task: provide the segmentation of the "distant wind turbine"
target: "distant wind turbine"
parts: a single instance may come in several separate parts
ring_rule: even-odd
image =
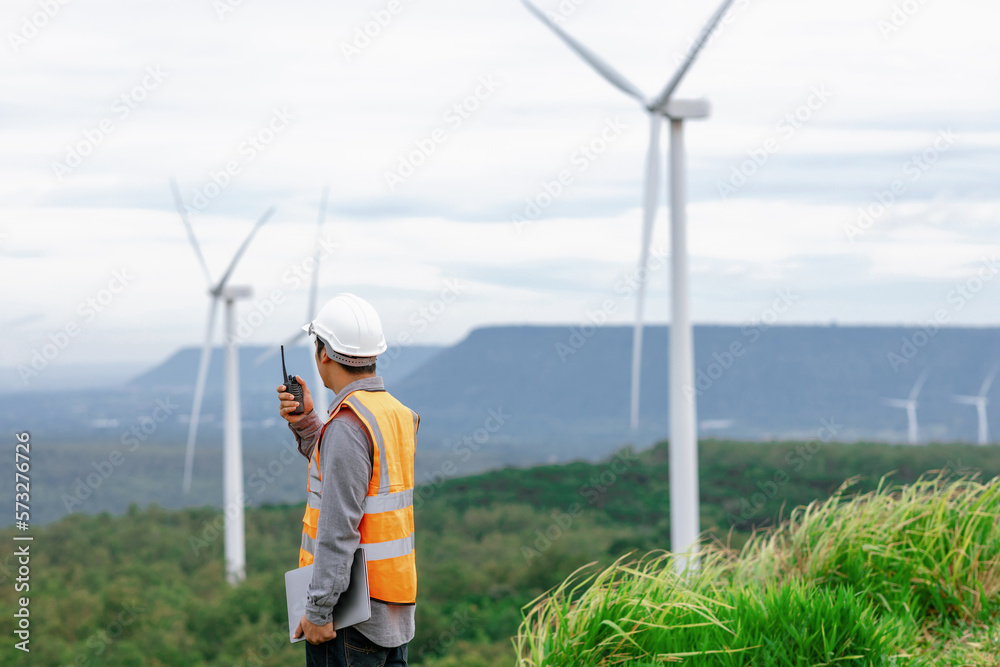
[[[911,389],[907,399],[899,399],[887,398],[883,399],[884,403],[890,406],[905,409],[907,413],[908,421],[908,440],[909,444],[918,444],[918,424],[916,411],[917,405],[917,399],[922,388],[926,380],[928,373],[926,368],[920,375]]]
[[[976,406],[978,416],[978,445],[984,445],[989,443],[989,432],[986,408],[989,402],[987,396],[993,382],[997,374],[1000,370],[1000,366],[994,368],[987,376],[983,382],[977,396],[957,395],[953,396],[953,400],[959,403]]]
[[[329,187],[324,187],[321,197],[317,226],[317,235],[314,252],[307,316],[304,322],[312,321],[317,315],[318,284],[322,231],[325,220],[328,204]],[[309,387],[310,393],[314,404],[314,408],[325,422],[327,416],[326,411],[332,399],[328,398],[328,392],[324,384],[317,365],[312,363],[313,378]],[[308,338],[308,334],[297,326],[298,332],[283,343],[286,347],[291,347],[300,341]],[[255,363],[259,364],[277,354],[280,348],[276,347],[268,350],[256,358]]]
[[[658,208],[661,154],[660,135],[664,117],[670,120],[671,280],[672,289],[670,337],[670,429],[671,549],[680,553],[693,545],[692,556],[696,555],[700,524],[698,480],[696,403],[691,388],[694,384],[693,332],[689,314],[683,124],[684,119],[707,118],[710,108],[707,100],[673,100],[673,94],[699,53],[733,1],[725,0],[709,20],[664,88],[656,97],[647,98],[639,88],[588,48],[571,36],[529,0],[521,0],[525,7],[609,83],[640,103],[649,116],[650,137],[646,163],[643,222],[638,266],[641,272],[648,262],[653,228]],[[638,428],[643,324],[646,281],[641,281],[637,297],[633,342],[630,424],[633,430]],[[683,569],[684,561],[678,559],[677,570]]]
[[[176,206],[209,286],[210,304],[205,339],[197,376],[187,442],[183,483],[184,494],[190,491],[196,435],[212,349],[214,327],[219,301],[225,301],[226,351],[224,394],[224,410],[225,416],[224,439],[225,563],[227,580],[234,585],[245,579],[245,550],[243,504],[243,480],[237,337],[236,333],[235,300],[252,298],[252,288],[245,286],[229,286],[228,281],[257,231],[268,221],[275,211],[274,207],[269,208],[257,221],[237,251],[219,282],[214,282],[187,215],[176,181],[170,180]]]

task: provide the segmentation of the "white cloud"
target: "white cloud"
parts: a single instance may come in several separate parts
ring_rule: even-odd
[[[5,38],[39,7],[32,1],[6,2],[1,14],[0,87],[11,92],[0,106],[0,232],[0,277],[5,285],[30,284],[3,292],[5,321],[44,311],[46,318],[15,328],[0,364],[19,363],[46,333],[74,317],[79,302],[102,288],[117,267],[132,266],[137,280],[65,355],[76,360],[132,359],[199,340],[207,305],[203,279],[173,209],[166,179],[175,174],[188,198],[240,152],[241,141],[264,128],[275,107],[288,107],[295,122],[241,167],[241,173],[194,221],[213,272],[220,273],[254,219],[271,203],[280,210],[251,247],[236,277],[264,294],[289,287],[282,274],[310,253],[319,190],[331,185],[330,232],[343,246],[322,268],[323,295],[350,288],[372,293],[395,331],[454,274],[470,286],[448,313],[418,336],[425,341],[449,341],[480,323],[579,320],[637,260],[640,183],[647,124],[639,106],[599,79],[514,0],[402,2],[403,10],[349,63],[341,49],[386,4],[376,0],[346,7],[308,0],[280,5],[244,2],[220,22],[208,3],[184,0],[166,5],[107,0],[69,3],[16,54]],[[711,42],[678,93],[710,97],[713,117],[688,127],[692,267],[696,319],[739,322],[790,280],[808,296],[797,311],[805,320],[918,321],[996,242],[1000,205],[993,198],[1000,134],[990,123],[1000,109],[999,60],[992,28],[1000,19],[1000,6],[987,0],[927,3],[886,37],[878,28],[899,2],[850,0],[833,4],[753,0],[735,3],[734,20]],[[563,25],[651,93],[657,91],[715,3],[578,0]],[[944,127],[960,133],[959,143],[853,244],[843,230]],[[619,118],[628,129],[521,235],[509,221],[611,119]],[[60,183],[51,165],[111,111],[113,102],[138,84],[150,65],[170,74]],[[437,128],[448,137],[394,193],[386,187],[385,174]],[[716,189],[754,151],[776,136],[780,145],[745,187],[723,202]],[[305,293],[299,289],[252,340],[276,341],[304,316]],[[777,124],[806,104],[815,86],[826,86],[833,95],[786,139]],[[454,128],[445,115],[475,91],[484,75],[501,84]],[[651,316],[666,319],[666,271],[653,278]],[[966,321],[996,323],[997,314],[979,304]],[[654,243],[669,247],[664,209]]]

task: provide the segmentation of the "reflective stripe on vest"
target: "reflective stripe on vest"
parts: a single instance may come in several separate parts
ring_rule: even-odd
[[[300,568],[313,562],[323,483],[319,458],[322,438],[327,426],[344,406],[351,410],[362,423],[372,443],[373,470],[363,507],[363,515],[359,526],[360,546],[365,549],[371,599],[394,604],[414,604],[416,599],[416,580],[413,509],[415,436],[419,425],[418,415],[384,391],[359,390],[348,395],[335,410],[321,432],[310,461],[307,488],[307,504],[303,518],[303,531],[299,562]]]

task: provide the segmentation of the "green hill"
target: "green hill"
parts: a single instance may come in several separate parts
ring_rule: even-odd
[[[174,511],[134,505],[123,516],[75,514],[30,531],[30,591],[15,591],[18,568],[12,527],[0,531],[6,547],[0,556],[0,598],[6,610],[18,609],[18,597],[29,596],[32,663],[48,665],[288,665],[302,659],[303,647],[286,643],[283,572],[296,566],[302,505],[247,508],[247,580],[235,590],[225,583],[222,564],[222,514],[210,507]],[[411,664],[438,667],[481,667],[514,664],[513,639],[522,620],[522,608],[589,562],[607,567],[624,553],[669,547],[668,454],[663,444],[636,455],[626,449],[602,464],[579,463],[505,470],[420,487],[416,495],[419,581],[418,634],[410,648]],[[754,529],[771,524],[794,507],[831,496],[846,478],[859,475],[857,491],[873,491],[882,475],[895,470],[892,480],[911,483],[927,470],[981,474],[986,480],[1000,474],[1000,447],[944,446],[917,447],[826,443],[748,443],[704,441],[700,452],[703,529],[739,548]],[[10,664],[24,656],[14,646],[17,620],[10,612],[0,619],[0,630],[9,638],[0,649],[0,664]]]

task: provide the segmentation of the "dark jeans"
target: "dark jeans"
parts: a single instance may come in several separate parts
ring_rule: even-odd
[[[385,648],[374,643],[353,627],[337,631],[337,636],[332,640],[316,645],[306,642],[306,667],[407,667],[407,645],[391,648]]]

